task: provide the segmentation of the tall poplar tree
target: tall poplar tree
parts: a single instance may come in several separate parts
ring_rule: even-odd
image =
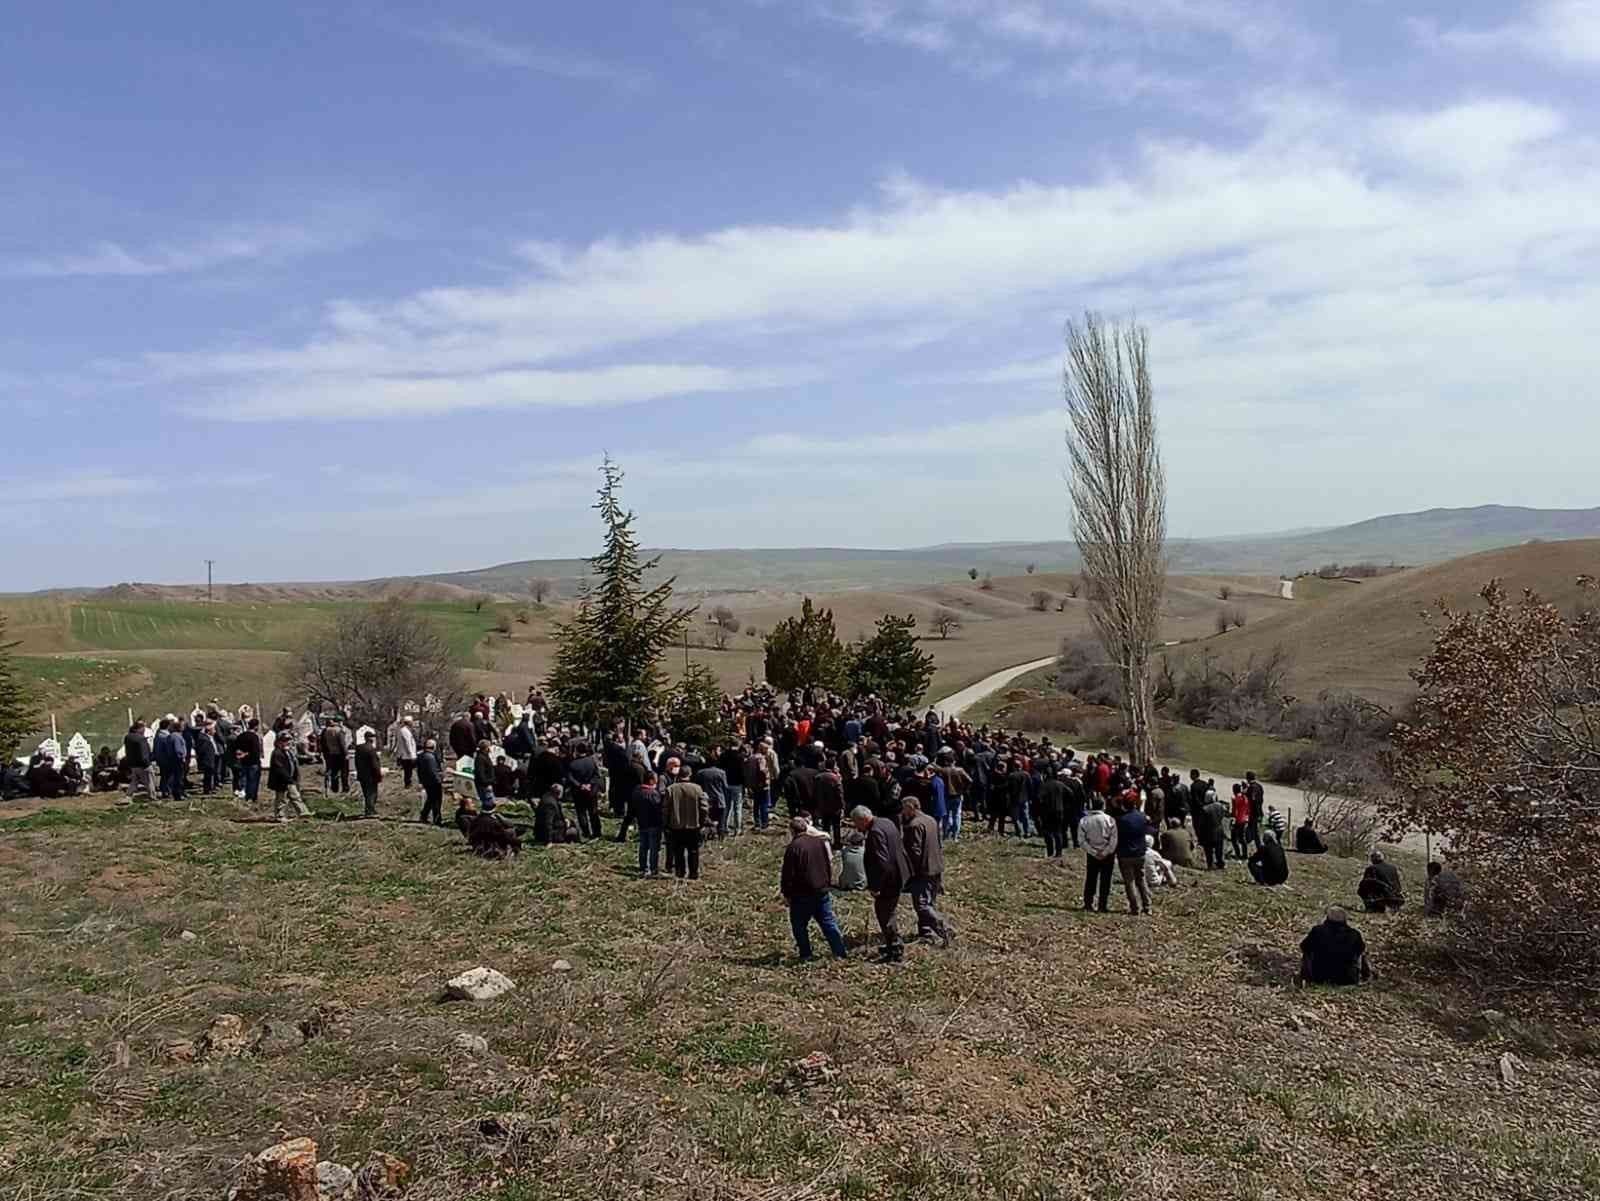
[[[666,695],[666,678],[659,664],[665,650],[680,640],[696,608],[672,606],[673,577],[646,591],[643,576],[658,565],[659,557],[642,562],[632,511],[623,509],[619,494],[624,472],[607,456],[600,468],[603,478],[595,506],[605,526],[604,548],[592,559],[571,620],[553,626],[558,651],[546,685],[562,715],[592,725],[635,716],[661,703]]]
[[[6,618],[0,614],[0,763],[9,763],[26,737],[35,730],[35,712],[31,694],[18,677],[11,653],[18,644],[14,642],[3,642]]]

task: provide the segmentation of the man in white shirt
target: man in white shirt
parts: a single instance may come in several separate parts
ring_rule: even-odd
[[[1152,889],[1163,886],[1176,887],[1178,882],[1172,863],[1161,855],[1155,848],[1155,838],[1151,835],[1146,835],[1147,852],[1145,858],[1145,872],[1148,886]]]
[[[402,717],[396,732],[394,750],[395,758],[403,773],[403,785],[407,790],[411,789],[418,753],[411,717],[407,715]]]
[[[1118,836],[1116,822],[1103,808],[1104,801],[1097,795],[1093,795],[1091,811],[1083,819],[1079,828],[1079,838],[1086,851],[1087,868],[1084,889],[1084,911],[1106,912],[1116,858]]]

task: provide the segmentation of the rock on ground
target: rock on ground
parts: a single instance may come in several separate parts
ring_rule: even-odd
[[[306,1042],[307,1038],[303,1024],[269,1018],[264,1021],[252,1045],[252,1053],[258,1057],[270,1057],[287,1053],[297,1049]]]
[[[225,1058],[238,1056],[244,1053],[248,1046],[248,1038],[245,1024],[242,1018],[235,1014],[224,1013],[216,1015],[198,1045],[199,1056],[203,1058]]]
[[[823,1051],[816,1051],[787,1065],[784,1075],[777,1083],[776,1091],[784,1094],[798,1092],[815,1086],[829,1083],[838,1077],[838,1073],[830,1056]]]
[[[318,1186],[318,1167],[314,1140],[302,1137],[287,1140],[270,1147],[246,1162],[238,1181],[228,1193],[228,1201],[320,1201]]]
[[[356,1196],[356,1176],[352,1170],[332,1161],[322,1161],[317,1164],[316,1173],[319,1201],[352,1201]]]
[[[515,983],[503,974],[489,967],[479,966],[448,981],[445,994],[447,999],[475,1001],[479,1002],[492,1000],[516,988]]]
[[[367,1197],[378,1198],[392,1196],[404,1191],[411,1178],[411,1167],[404,1161],[383,1151],[374,1151],[356,1175],[362,1194]]]
[[[489,1045],[485,1037],[463,1032],[455,1035],[454,1044],[458,1049],[470,1054],[478,1055],[488,1053]]]

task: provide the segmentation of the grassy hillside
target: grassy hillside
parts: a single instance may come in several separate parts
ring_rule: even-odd
[[[1429,564],[1492,548],[1516,545],[1537,539],[1558,540],[1600,537],[1600,510],[1544,510],[1493,505],[1384,516],[1344,527],[1232,538],[1171,540],[1168,549],[1172,571],[1183,573],[1253,574],[1309,571],[1330,562]],[[952,544],[896,551],[842,548],[662,550],[657,579],[676,575],[681,589],[696,592],[808,591],[825,594],[859,588],[886,590],[962,580],[970,568],[1000,576],[1020,575],[1030,563],[1045,572],[1075,572],[1080,562],[1074,543],[1061,541]],[[478,570],[426,576],[425,580],[476,590],[521,595],[529,578],[552,578],[564,595],[573,595],[588,567],[585,560],[523,560]]]
[[[1207,651],[1237,662],[1280,645],[1293,654],[1292,689],[1306,697],[1328,688],[1352,690],[1387,703],[1401,701],[1410,691],[1409,671],[1421,661],[1433,643],[1426,614],[1441,597],[1455,607],[1473,606],[1482,587],[1492,578],[1500,578],[1513,596],[1527,587],[1566,609],[1578,601],[1577,578],[1580,574],[1600,574],[1600,539],[1538,544],[1485,552],[1431,567],[1410,570],[1369,581],[1336,585],[1320,603],[1286,603],[1277,614],[1251,621],[1245,628],[1169,652],[1184,657]]]
[[[774,890],[783,841],[777,832],[710,846],[700,883],[633,880],[634,847],[595,842],[488,864],[460,853],[457,834],[391,822],[241,823],[231,800],[184,812],[49,812],[0,826],[0,1080],[0,1195],[198,1201],[224,1196],[238,1161],[287,1136],[313,1136],[322,1156],[347,1164],[386,1150],[413,1165],[413,1201],[628,1201],[640,1197],[1136,1201],[1153,1196],[1292,1201],[1351,1195],[1443,1197],[1469,1180],[1480,1197],[1576,1201],[1600,1190],[1593,1108],[1600,1072],[1581,1019],[1543,1027],[1522,1007],[1496,1024],[1475,1016],[1487,1003],[1408,967],[1401,948],[1424,932],[1420,916],[1360,920],[1379,979],[1361,990],[1290,990],[1297,940],[1331,902],[1351,903],[1360,863],[1295,858],[1286,888],[1255,888],[1239,872],[1185,872],[1145,920],[1078,912],[1083,855],[1046,862],[1038,846],[971,835],[947,849],[945,911],[961,932],[952,951],[912,947],[902,968],[872,965],[869,905],[860,893],[836,899],[852,958],[798,967]],[[168,1048],[199,1039],[218,1013],[290,1024],[315,1018],[314,1037],[267,1055],[185,1062]],[[438,1004],[444,980],[481,963],[509,974],[517,990],[483,1006]],[[836,1075],[789,1090],[788,1064],[822,1051]],[[1499,1087],[1496,1060],[1508,1050],[1525,1062],[1515,1089]],[[494,1114],[518,1132],[509,1140],[484,1137],[478,1124]],[[412,809],[390,780],[380,806],[391,817]],[[1398,857],[1410,883],[1419,864]]]

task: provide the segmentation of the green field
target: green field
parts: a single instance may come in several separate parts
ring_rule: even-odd
[[[289,656],[359,602],[311,601],[254,604],[148,600],[78,600],[56,596],[0,599],[0,612],[7,617],[6,641],[20,641],[23,652],[14,657],[19,675],[34,695],[41,736],[48,732],[52,712],[64,739],[79,730],[96,746],[117,743],[126,731],[128,710],[149,718],[219,698],[229,708],[245,703],[266,708],[303,703],[304,698],[285,695],[284,678]],[[509,606],[486,604],[480,610],[465,602],[409,602],[437,624],[457,662],[466,668],[480,665],[479,648]]]

